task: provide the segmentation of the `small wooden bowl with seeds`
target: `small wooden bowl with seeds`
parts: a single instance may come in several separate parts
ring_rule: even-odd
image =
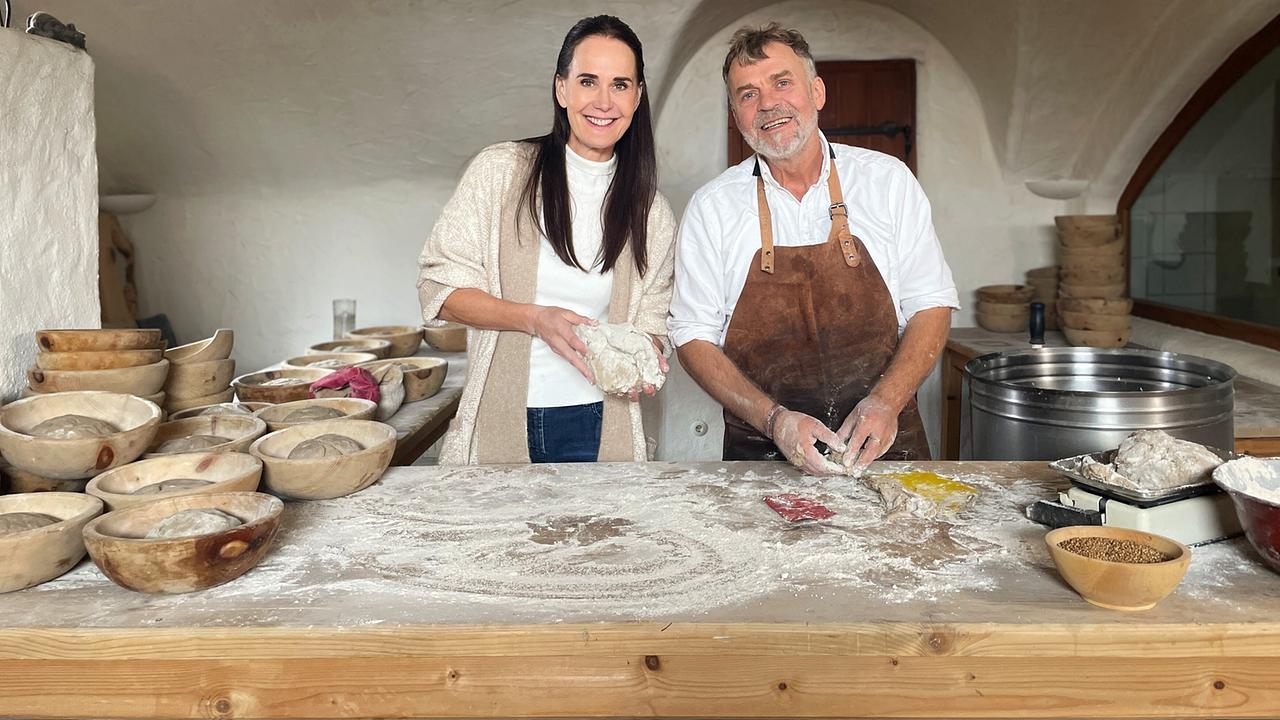
[[[262,472],[262,461],[245,453],[186,453],[155,457],[128,464],[99,475],[88,483],[84,491],[101,499],[109,511],[157,500],[186,495],[225,492],[251,492],[257,490]]]
[[[1125,611],[1138,611],[1150,609],[1175,589],[1185,575],[1192,553],[1187,546],[1165,537],[1144,532],[1104,526],[1076,526],[1051,530],[1045,537],[1050,553],[1063,579],[1088,602],[1103,608]]]

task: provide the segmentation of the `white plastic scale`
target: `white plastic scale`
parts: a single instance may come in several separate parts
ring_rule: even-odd
[[[1171,489],[1157,494],[1142,494],[1085,477],[1075,472],[1084,456],[1055,461],[1049,466],[1072,479],[1072,487],[1059,493],[1058,502],[1040,500],[1026,510],[1030,519],[1055,527],[1095,524],[1137,530],[1165,536],[1188,545],[1200,545],[1239,535],[1242,530],[1230,497],[1211,482]],[[1098,462],[1109,462],[1115,450],[1091,455]]]

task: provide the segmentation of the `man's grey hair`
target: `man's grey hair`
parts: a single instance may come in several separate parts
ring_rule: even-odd
[[[749,65],[768,57],[763,48],[768,44],[776,42],[790,47],[804,62],[807,80],[812,81],[816,76],[816,66],[807,42],[798,30],[783,28],[778,22],[772,22],[762,27],[743,27],[736,31],[730,41],[730,46],[723,65],[723,77],[727,87],[730,68],[735,62],[741,65]]]

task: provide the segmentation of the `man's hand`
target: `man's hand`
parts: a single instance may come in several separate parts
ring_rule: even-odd
[[[774,424],[773,441],[792,464],[808,475],[822,476],[842,474],[842,467],[826,459],[815,447],[815,441],[821,441],[837,452],[842,452],[845,445],[836,434],[815,418],[799,412],[784,410],[778,414]]]
[[[539,306],[533,311],[529,333],[542,340],[556,353],[568,361],[594,386],[595,380],[585,360],[588,350],[586,344],[574,333],[574,327],[581,324],[598,325],[597,321],[580,315],[564,308],[552,306]]]
[[[660,370],[664,376],[668,374],[670,370],[668,361],[663,354],[663,347],[661,341],[654,336],[650,335],[657,354]],[[653,385],[646,383],[642,387],[631,390],[628,394],[628,398],[634,402],[640,400],[641,394],[651,396],[655,394],[657,390]]]
[[[850,451],[845,454],[843,471],[859,477],[871,462],[889,450],[896,439],[899,411],[895,410],[886,402],[873,396],[868,396],[858,403],[843,423],[837,434]],[[861,455],[856,451],[862,447]]]

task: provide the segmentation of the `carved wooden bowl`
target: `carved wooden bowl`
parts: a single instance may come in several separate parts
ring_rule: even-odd
[[[229,329],[219,329],[209,338],[170,349],[165,352],[165,357],[175,365],[223,360],[229,358],[234,344],[234,332]]]
[[[422,330],[416,326],[376,326],[356,329],[347,334],[349,338],[360,339],[379,339],[387,341],[392,345],[386,357],[407,357],[413,355],[421,345],[422,339]]]
[[[165,403],[165,409],[170,412],[176,414],[190,409],[228,403],[233,400],[235,393],[235,387],[229,387],[223,390],[207,395],[178,400],[170,400]]]
[[[236,395],[241,401],[270,403],[275,404],[308,399],[310,384],[330,374],[332,370],[316,369],[279,369],[273,370],[261,371],[240,376],[233,381]],[[267,385],[263,383],[292,378],[295,382],[279,385]]]
[[[284,504],[277,498],[258,492],[235,492],[181,495],[116,510],[93,520],[84,529],[84,541],[91,558],[108,578],[127,589],[152,593],[185,593],[220,585],[240,577],[258,564],[274,538]],[[170,515],[187,509],[216,509],[238,517],[244,524],[219,532],[180,538],[146,539],[145,535],[152,526]]]
[[[93,390],[141,395],[150,395],[162,391],[169,369],[169,361],[163,360],[149,365],[102,370],[65,371],[32,369],[27,372],[30,389],[42,393]]]
[[[163,343],[160,331],[156,329],[50,329],[37,331],[36,339],[39,349],[44,352],[66,352],[163,349]]]
[[[171,401],[192,399],[222,392],[228,388],[235,372],[235,361],[230,359],[201,362],[194,362],[172,365],[164,385],[164,390]]]
[[[267,406],[254,414],[266,423],[267,432],[273,432],[309,422],[325,422],[319,421],[285,422],[285,418],[295,411],[311,407],[328,407],[343,413],[345,417],[333,419],[364,420],[373,419],[378,407],[373,401],[357,398],[319,398]]]
[[[396,429],[382,423],[364,420],[332,420],[298,425],[265,435],[252,445],[249,451],[264,462],[263,483],[271,492],[292,498],[309,500],[342,497],[362,490],[380,478],[390,464],[396,443]],[[310,459],[289,459],[288,455],[302,441],[330,433],[348,436],[364,446],[364,450],[344,456]]]
[[[185,495],[227,492],[251,492],[257,490],[262,472],[262,463],[257,457],[244,453],[211,452],[164,455],[138,461],[106,472],[89,481],[85,491],[103,501],[109,511],[152,501]],[[167,490],[150,494],[132,494],[139,489],[171,479],[192,479],[210,481],[209,485],[193,488]]]
[[[39,352],[36,356],[36,368],[42,370],[102,370],[135,367],[157,363],[163,358],[163,351],[159,349],[143,349],[138,350],[73,351],[65,352]]]
[[[1099,298],[1060,298],[1058,304],[1061,312],[1077,312],[1097,314],[1120,315],[1128,315],[1132,312],[1133,303],[1132,299],[1126,298],[1111,299]]]
[[[461,352],[466,350],[467,344],[467,326],[457,323],[444,323],[443,325],[423,326],[422,331],[424,338],[429,345],[437,350],[445,352]]]
[[[377,356],[372,353],[360,352],[336,352],[334,353],[311,353],[290,358],[284,361],[283,367],[289,369],[322,369],[333,370],[338,368],[376,360]],[[320,365],[316,363],[325,363]]]
[[[17,401],[0,409],[0,451],[12,466],[44,477],[59,480],[86,479],[109,469],[131,462],[144,452],[156,434],[161,418],[160,408],[154,404],[131,395],[105,392],[69,392],[35,396]],[[67,414],[77,414],[95,418],[114,424],[121,431],[103,437],[72,439],[35,437],[29,434],[31,429],[45,420]]]
[[[366,362],[358,366],[371,371],[387,365],[399,365],[403,373],[403,383],[405,395],[403,402],[407,403],[416,402],[433,396],[438,393],[447,376],[448,363],[445,359],[430,357],[408,357]]]
[[[246,452],[253,441],[262,436],[267,430],[265,422],[254,416],[234,415],[216,415],[212,416],[199,416],[161,423],[155,436],[148,449],[146,457],[163,456],[174,454],[186,454],[182,452],[161,452],[157,449],[167,441],[192,435],[215,435],[229,438],[228,442],[199,450],[187,451],[201,454],[223,452]]]
[[[329,341],[314,344],[308,348],[308,354],[321,353],[348,352],[357,352],[373,354],[377,358],[387,358],[391,349],[391,344],[388,340],[368,338],[364,339],[349,338],[341,340]]]
[[[75,566],[85,554],[85,545],[81,532],[88,522],[102,512],[103,504],[100,499],[80,493],[58,492],[0,495],[0,514],[19,512],[41,513],[59,518],[59,522],[35,529],[0,535],[0,593],[18,590],[36,585],[60,576]]]
[[[1061,215],[1054,218],[1056,227],[1060,231],[1065,231],[1077,229],[1092,229],[1100,227],[1108,227],[1117,225],[1119,221],[1115,214],[1095,214],[1093,215]]]

